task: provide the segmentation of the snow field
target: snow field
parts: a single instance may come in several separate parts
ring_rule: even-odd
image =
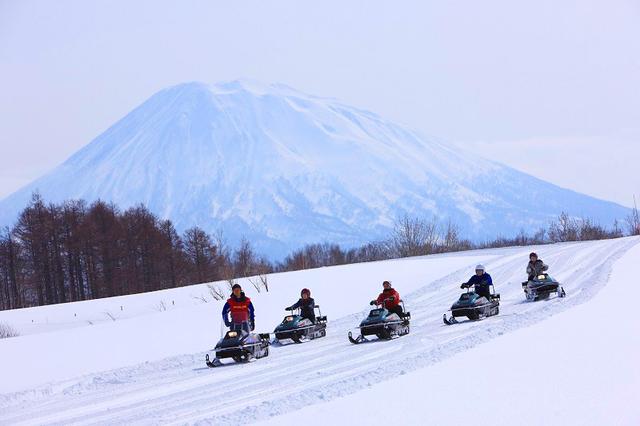
[[[482,414],[480,424],[491,423],[489,408],[501,405],[503,424],[516,417],[525,424],[570,422],[570,416],[607,389],[614,392],[601,405],[600,415],[620,393],[638,389],[637,369],[620,382],[618,369],[607,370],[615,380],[604,380],[591,365],[589,380],[577,373],[618,345],[625,351],[616,359],[620,368],[628,367],[638,349],[637,339],[623,342],[626,332],[606,332],[615,327],[611,320],[595,327],[606,340],[584,340],[591,334],[581,327],[581,320],[595,303],[612,304],[621,296],[615,292],[602,303],[598,292],[629,277],[638,252],[637,237],[613,240],[490,250],[346,266],[272,275],[270,279],[271,292],[255,295],[248,291],[256,306],[258,331],[271,331],[284,315],[283,307],[296,299],[300,288],[308,286],[329,319],[328,337],[303,344],[273,347],[269,357],[244,365],[231,365],[212,370],[204,367],[204,353],[214,345],[220,333],[220,303],[199,303],[192,297],[206,290],[203,285],[127,297],[123,317],[93,325],[68,321],[72,304],[0,313],[0,320],[30,334],[0,342],[2,382],[0,401],[0,424],[89,424],[93,423],[174,424],[194,423],[235,424],[272,419],[278,423],[295,421],[286,415],[307,414],[312,424],[354,420],[362,421],[380,419],[375,401],[389,397],[389,388],[407,389],[404,403],[396,402],[407,423],[439,424],[465,405]],[[379,292],[382,279],[391,279],[412,312],[411,334],[392,341],[351,345],[345,335],[368,311],[367,302]],[[478,262],[485,264],[502,296],[500,315],[481,321],[444,327],[441,316],[460,293],[459,284],[469,278]],[[536,250],[550,266],[550,273],[564,284],[568,298],[526,304],[520,285],[529,251]],[[549,359],[554,354],[562,365],[579,355],[584,358],[555,387],[559,395],[550,394],[548,381],[529,366],[538,358]],[[80,303],[85,317],[111,308],[124,301],[107,299]],[[619,425],[637,417],[637,411],[618,403]],[[177,303],[164,312],[152,311],[160,298]],[[40,331],[28,318],[49,319]],[[552,407],[543,412],[530,406],[532,400]],[[531,388],[522,388],[520,377],[528,378]],[[477,411],[475,397],[486,409]],[[544,370],[556,372],[555,364]],[[473,368],[478,362],[487,368]],[[604,417],[592,416],[594,422]]]

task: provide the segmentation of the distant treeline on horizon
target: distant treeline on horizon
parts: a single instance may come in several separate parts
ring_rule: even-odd
[[[98,201],[89,204],[82,200],[71,200],[47,205],[39,194],[34,193],[30,202],[23,210],[13,228],[5,228],[0,235],[0,310],[37,306],[146,292],[220,280],[231,282],[235,278],[320,267],[475,249],[615,238],[627,235],[640,235],[640,218],[635,207],[623,225],[617,222],[607,228],[587,218],[574,218],[562,213],[546,227],[529,234],[523,230],[517,236],[478,243],[462,238],[456,224],[439,222],[436,218],[427,219],[405,216],[397,220],[389,238],[383,241],[372,242],[356,248],[345,249],[336,244],[327,243],[311,244],[294,251],[280,262],[271,262],[256,252],[249,241],[243,238],[233,250],[226,244],[222,231],[213,236],[198,227],[191,227],[180,236],[170,220],[161,220],[142,205],[122,211],[115,204]]]

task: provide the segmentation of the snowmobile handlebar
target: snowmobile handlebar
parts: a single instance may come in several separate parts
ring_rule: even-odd
[[[370,303],[370,305],[374,306],[379,306],[384,307],[386,302],[389,301],[393,302],[394,300],[395,302],[395,297],[393,296],[390,297],[385,299],[380,303],[377,302],[377,300],[372,300]],[[403,303],[401,299],[400,301],[402,303]]]

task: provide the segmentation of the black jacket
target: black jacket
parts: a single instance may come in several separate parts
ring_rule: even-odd
[[[534,262],[529,261],[526,270],[529,280],[536,278],[534,277],[548,270],[548,266],[540,259],[538,259]]]
[[[305,299],[300,298],[295,304],[285,309],[290,310],[300,308],[301,312],[301,316],[311,319],[315,319],[315,313],[314,311],[315,307],[315,303],[313,298],[309,298]]]

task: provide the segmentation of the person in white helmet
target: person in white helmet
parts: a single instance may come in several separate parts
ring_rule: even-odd
[[[475,286],[475,291],[478,295],[486,297],[488,299],[490,299],[490,287],[492,284],[492,279],[490,275],[486,273],[485,268],[482,264],[478,264],[475,269],[475,273],[468,281],[468,282],[461,285],[461,288],[468,288],[472,286]]]

